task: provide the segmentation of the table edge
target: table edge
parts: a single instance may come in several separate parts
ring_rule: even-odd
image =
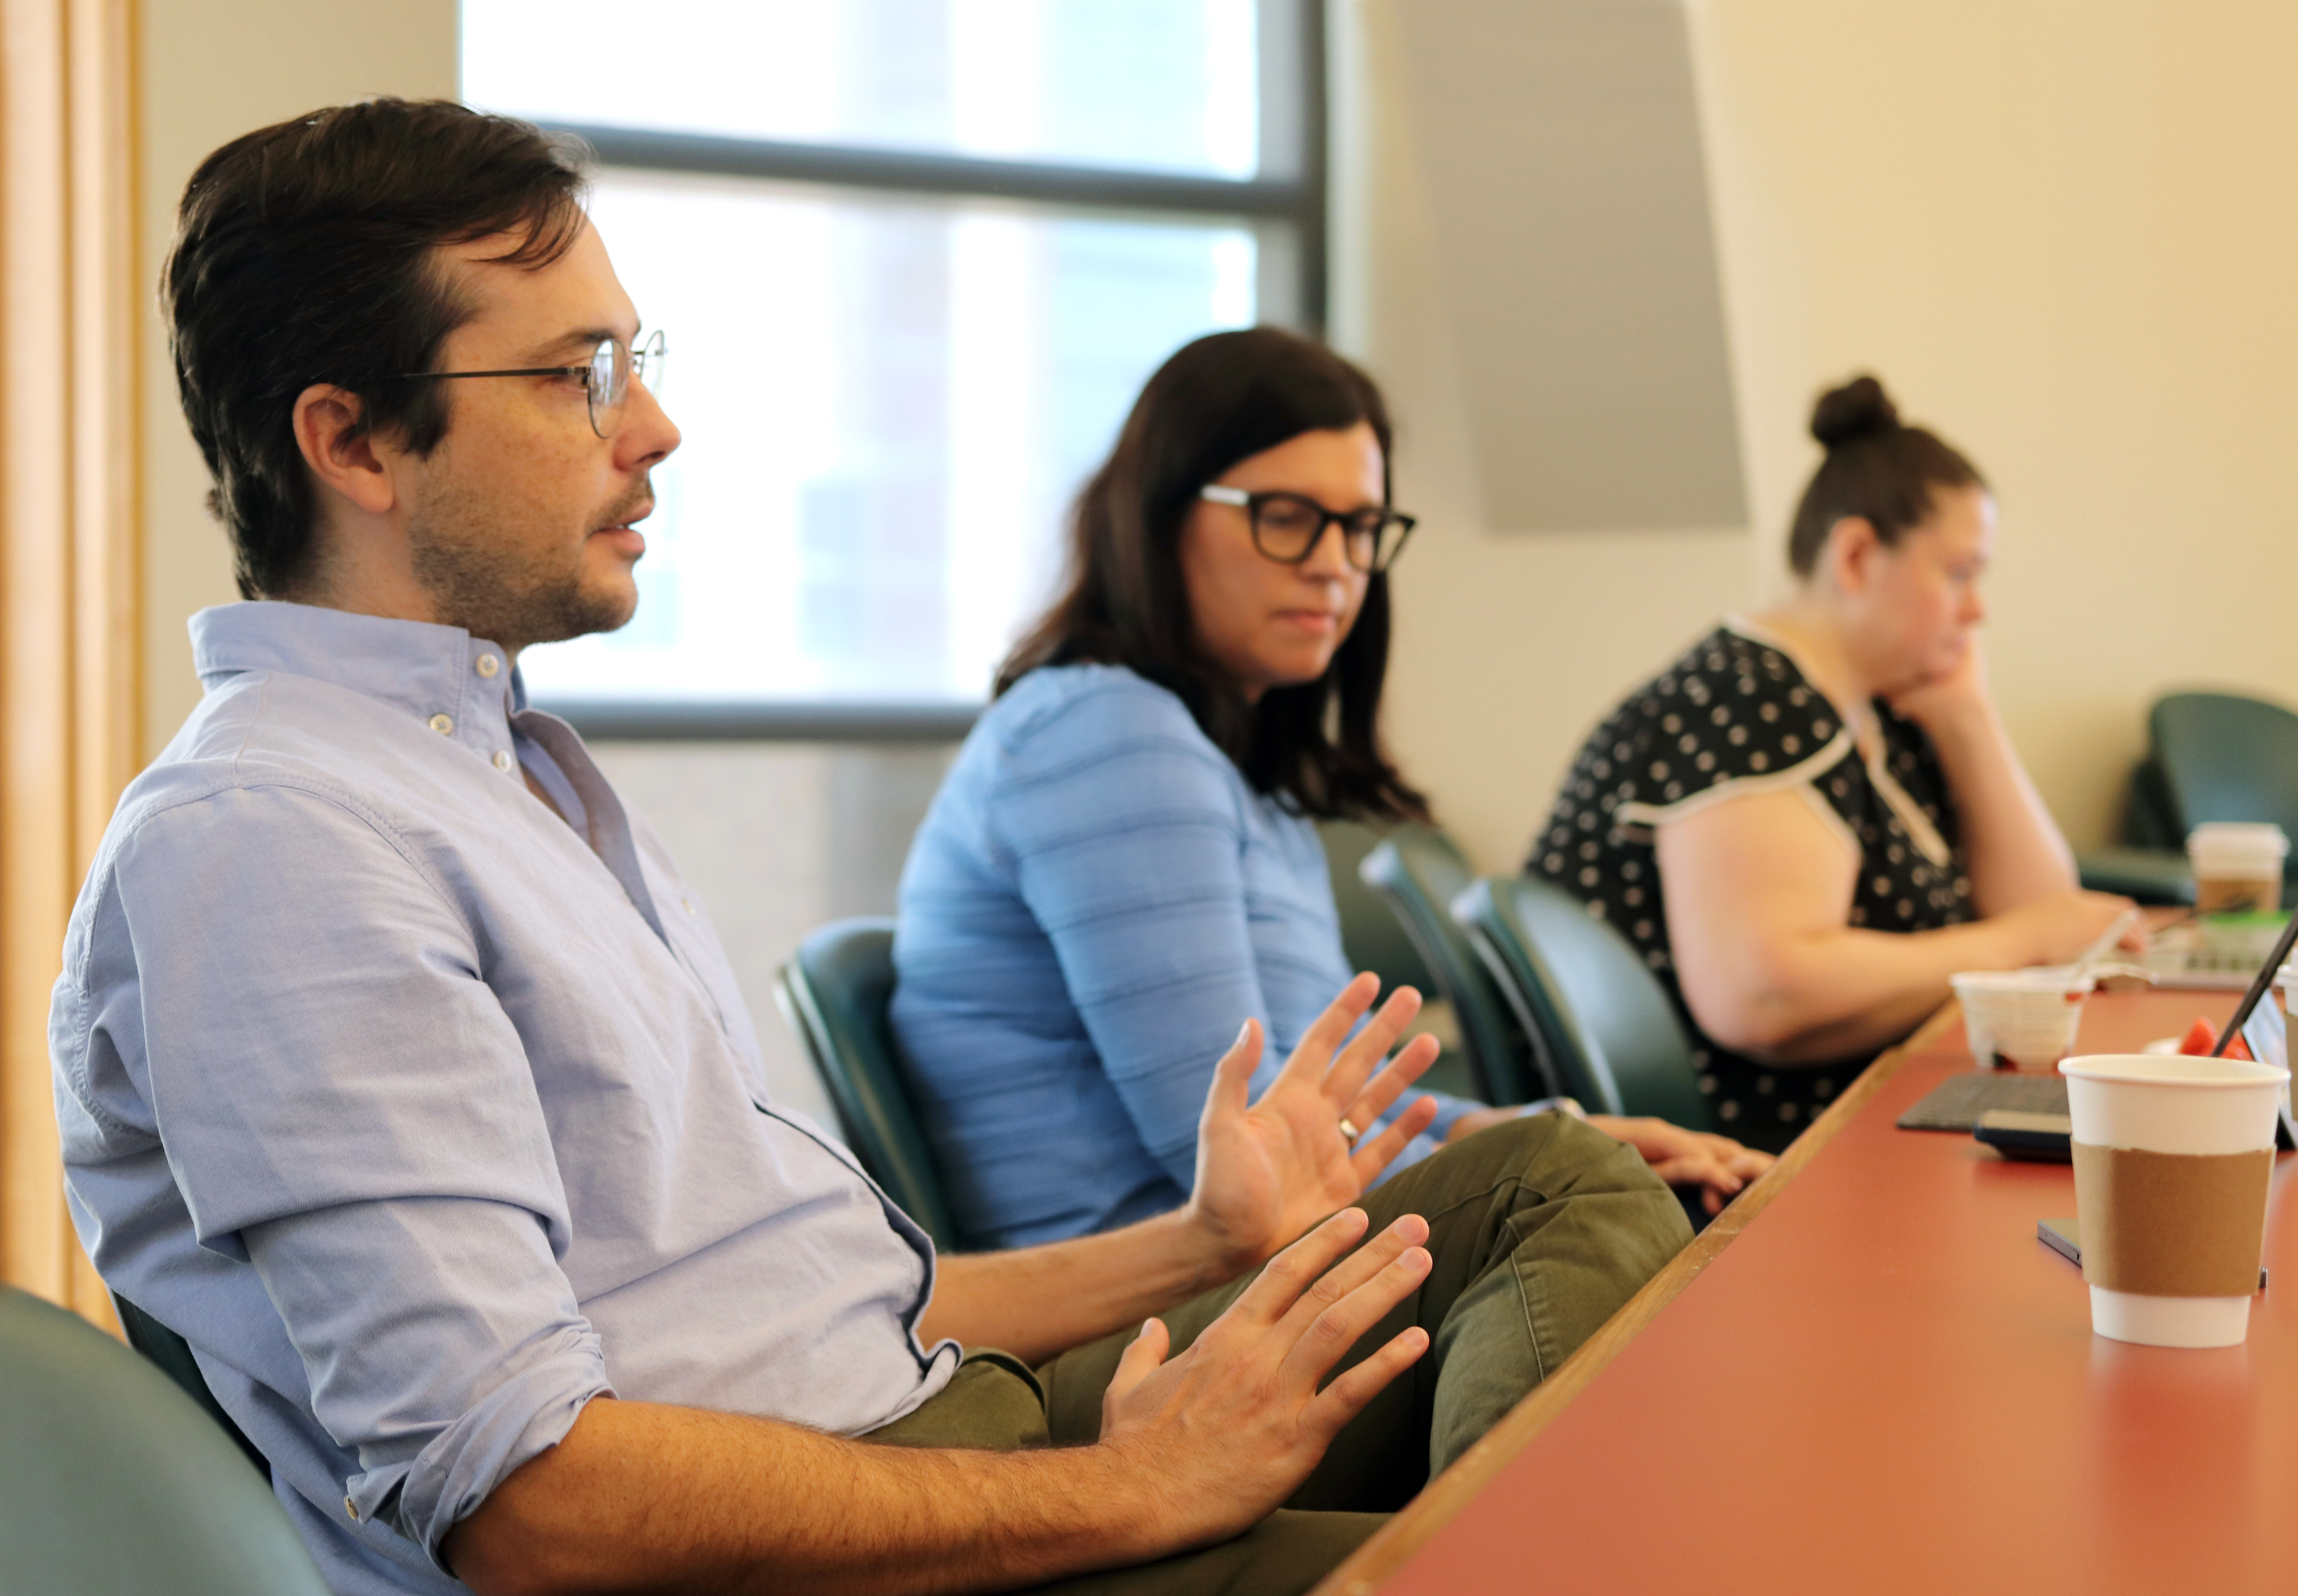
[[[1393,1575],[1533,1440],[1639,1332],[1693,1281],[1914,1054],[1938,1049],[1961,1025],[1960,1010],[1952,998],[1903,1041],[1880,1054],[1765,1173],[1752,1184],[1544,1381],[1313,1589],[1310,1596],[1367,1596]]]

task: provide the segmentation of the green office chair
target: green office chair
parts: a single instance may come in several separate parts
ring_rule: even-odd
[[[1368,853],[1360,866],[1361,880],[1388,905],[1434,977],[1436,988],[1451,1005],[1481,1088],[1476,1095],[1493,1104],[1516,1104],[1558,1094],[1553,1079],[1460,927],[1449,914],[1449,901],[1471,882],[1473,872],[1457,847],[1441,831],[1402,826]]]
[[[248,1471],[221,1431],[155,1369],[83,1320],[19,1291],[0,1286],[0,1591],[89,1596],[167,1592],[171,1596],[327,1596],[322,1580],[269,1486]]]
[[[2149,903],[2192,902],[2193,889],[2183,850],[2186,831],[2204,821],[2273,823],[2298,839],[2298,715],[2277,704],[2239,695],[2195,692],[2165,695],[2149,712],[2150,750],[2133,775],[2120,847],[2087,854],[2079,862],[2082,883],[2095,889],[2120,891]],[[2293,903],[2293,883],[2286,883],[2285,906]]]
[[[1417,1084],[1459,1096],[1481,1097],[1485,1088],[1456,1021],[1447,1024],[1451,1006],[1434,971],[1419,952],[1396,913],[1360,876],[1363,859],[1398,826],[1377,827],[1352,820],[1319,821],[1317,829],[1326,855],[1345,957],[1352,971],[1369,971],[1380,977],[1384,994],[1406,985],[1415,988],[1442,1014],[1429,1013],[1430,1027],[1452,1043]]]
[[[874,1180],[944,1251],[958,1251],[958,1236],[942,1178],[913,1109],[909,1079],[888,1018],[895,976],[891,953],[895,922],[891,918],[866,917],[835,922],[811,933],[777,974],[776,1001],[828,1088],[850,1148]]]
[[[1691,1129],[1712,1129],[1707,1100],[1699,1090],[1691,1047],[1664,991],[1624,937],[1567,892],[1536,876],[1477,880],[1452,900],[1451,909],[1526,1030],[1542,1040],[1566,1091],[1591,1111],[1617,1115],[1656,1116]]]
[[[186,1340],[124,1297],[113,1293],[112,1298],[129,1346],[154,1365],[201,1409],[230,1439],[268,1482],[270,1478],[269,1464],[215,1399],[198,1368]]]
[[[2159,762],[2176,829],[2170,847],[2182,847],[2186,831],[2203,822],[2272,822],[2298,838],[2298,715],[2276,704],[2234,695],[2200,692],[2167,695],[2155,702],[2148,716],[2153,757]]]

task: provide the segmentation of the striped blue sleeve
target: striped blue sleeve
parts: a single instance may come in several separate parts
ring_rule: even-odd
[[[1145,1146],[1185,1191],[1194,1185],[1197,1126],[1215,1065],[1248,1016],[1271,1025],[1248,930],[1240,791],[1224,757],[1201,734],[1176,699],[1136,682],[1079,696],[1032,726],[1010,751],[1000,790],[988,805],[996,846],[1006,854],[1021,897],[1054,947],[1070,999]],[[1273,1046],[1262,1063],[1256,1092],[1283,1063]],[[1443,1125],[1475,1105],[1442,1100]]]

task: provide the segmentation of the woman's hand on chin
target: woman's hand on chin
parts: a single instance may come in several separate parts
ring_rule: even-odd
[[[1883,696],[1893,710],[1937,737],[1945,730],[1991,714],[1994,707],[1987,683],[1983,650],[1978,635],[1971,634],[1957,663],[1947,671]]]

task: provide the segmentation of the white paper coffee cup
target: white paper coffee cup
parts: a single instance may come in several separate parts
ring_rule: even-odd
[[[2255,1284],[2277,1109],[2288,1081],[2288,1071],[2247,1061],[2178,1055],[2083,1055],[2063,1061],[2076,1158],[2077,1197],[2094,1333],[2120,1341],[2173,1347],[2237,1345],[2244,1338]],[[2190,1277],[2204,1258],[2220,1259],[2218,1272],[2234,1291],[2176,1295],[2161,1282]]]
[[[2071,983],[2063,967],[2054,970],[1960,972],[1949,979],[1963,1012],[1971,1050],[1982,1067],[1993,1067],[2000,1057],[2025,1069],[2045,1069],[2072,1053],[2088,981]]]
[[[2190,866],[2195,881],[2196,907],[2203,914],[2276,913],[2280,907],[2285,861],[2289,852],[2289,840],[2278,825],[2269,823],[2203,823],[2189,831],[2186,846]]]

